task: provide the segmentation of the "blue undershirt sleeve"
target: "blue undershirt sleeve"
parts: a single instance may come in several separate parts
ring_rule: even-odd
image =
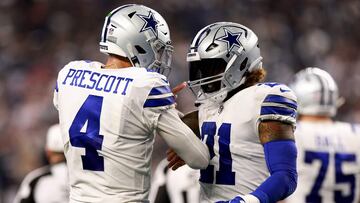
[[[292,194],[295,190],[297,185],[297,178],[296,163],[297,151],[295,143],[293,140],[280,140],[276,141],[272,141],[264,144],[264,150],[266,163],[269,171],[271,175],[253,192],[251,194],[255,196],[259,199],[261,203],[274,203],[287,197]]]

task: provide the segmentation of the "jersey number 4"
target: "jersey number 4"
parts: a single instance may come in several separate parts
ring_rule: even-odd
[[[89,95],[77,113],[71,125],[69,130],[70,140],[71,145],[75,147],[85,148],[85,155],[81,156],[83,167],[84,170],[99,171],[104,171],[104,161],[103,157],[98,154],[97,150],[102,150],[103,136],[99,134],[100,126],[100,116],[102,107],[103,99],[101,96]]]
[[[355,182],[355,174],[344,174],[342,168],[344,162],[352,163],[356,163],[356,158],[355,154],[341,153],[335,153],[334,157],[335,161],[335,182],[338,184],[345,184],[345,183],[349,184],[349,195],[344,196],[340,190],[334,190],[334,202],[353,202],[354,198]],[[318,175],[315,181],[310,193],[306,197],[306,202],[317,202],[322,203],[322,198],[319,193],[319,191],[326,176],[327,170],[328,170],[330,154],[327,152],[323,152],[305,151],[305,163],[312,164],[315,160],[319,160],[321,164]]]
[[[235,185],[235,172],[232,171],[232,161],[230,149],[230,140],[231,124],[227,123],[223,123],[218,130],[217,134],[219,137],[218,141],[219,147],[219,169],[216,173],[215,184],[231,185]],[[208,146],[210,154],[210,160],[215,156],[214,149],[214,138],[216,134],[217,127],[215,122],[204,122],[202,126],[201,131],[202,140],[206,140],[206,145]],[[214,165],[210,165],[205,169],[200,171],[200,181],[205,183],[214,184]]]

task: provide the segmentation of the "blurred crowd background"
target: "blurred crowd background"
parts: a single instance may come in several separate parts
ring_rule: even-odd
[[[57,113],[52,104],[53,89],[58,71],[71,60],[84,59],[103,61],[106,57],[99,52],[98,43],[104,18],[109,11],[123,4],[130,3],[138,3],[146,5],[160,12],[168,23],[175,49],[172,70],[169,80],[173,86],[188,79],[186,55],[192,37],[205,25],[218,21],[234,21],[248,26],[259,36],[264,65],[268,73],[267,81],[289,82],[296,71],[308,66],[317,66],[330,72],[338,83],[341,95],[346,99],[346,103],[339,109],[337,119],[352,122],[360,122],[360,31],[360,0],[279,0],[275,1],[267,0],[151,0],[144,1],[72,0],[51,1],[47,0],[0,0],[0,7],[0,202],[10,202],[20,182],[26,173],[46,163],[43,153],[46,130],[50,125],[57,122]],[[190,90],[186,90],[178,96],[178,107],[185,112],[192,110],[194,98]],[[165,157],[164,151],[166,147],[160,139],[155,149],[154,164]]]

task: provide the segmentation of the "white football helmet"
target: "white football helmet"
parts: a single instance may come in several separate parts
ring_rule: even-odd
[[[262,58],[260,54],[260,49],[258,43],[258,38],[254,32],[248,28],[240,24],[229,22],[219,22],[207,26],[198,32],[192,42],[189,53],[187,55],[187,60],[189,63],[190,80],[187,85],[196,93],[195,87],[201,87],[197,94],[197,102],[200,103],[207,99],[218,103],[223,101],[226,97],[228,92],[235,89],[245,82],[247,73],[262,67]]]
[[[336,83],[329,73],[319,68],[309,67],[297,73],[293,82],[288,86],[293,90],[296,95],[298,99],[298,110],[299,114],[308,115],[312,115],[327,116],[332,117],[336,115],[337,108],[339,105],[339,99],[338,88]]]
[[[117,8],[112,11],[106,16],[102,32],[100,46],[100,51],[107,54],[113,54],[128,58],[131,62],[133,66],[139,67],[143,67],[151,71],[155,71],[167,76],[170,71],[171,58],[173,50],[171,44],[169,28],[163,17],[156,11],[143,5],[129,4]]]

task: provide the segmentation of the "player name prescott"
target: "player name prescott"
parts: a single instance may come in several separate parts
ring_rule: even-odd
[[[77,70],[73,69],[69,69],[69,70],[62,84],[65,85],[76,86],[81,88],[92,89],[99,91],[108,92],[116,94],[120,93],[125,96],[129,85],[133,80],[132,78],[121,77],[112,75],[103,74],[96,72],[88,70],[83,70],[79,69]]]

